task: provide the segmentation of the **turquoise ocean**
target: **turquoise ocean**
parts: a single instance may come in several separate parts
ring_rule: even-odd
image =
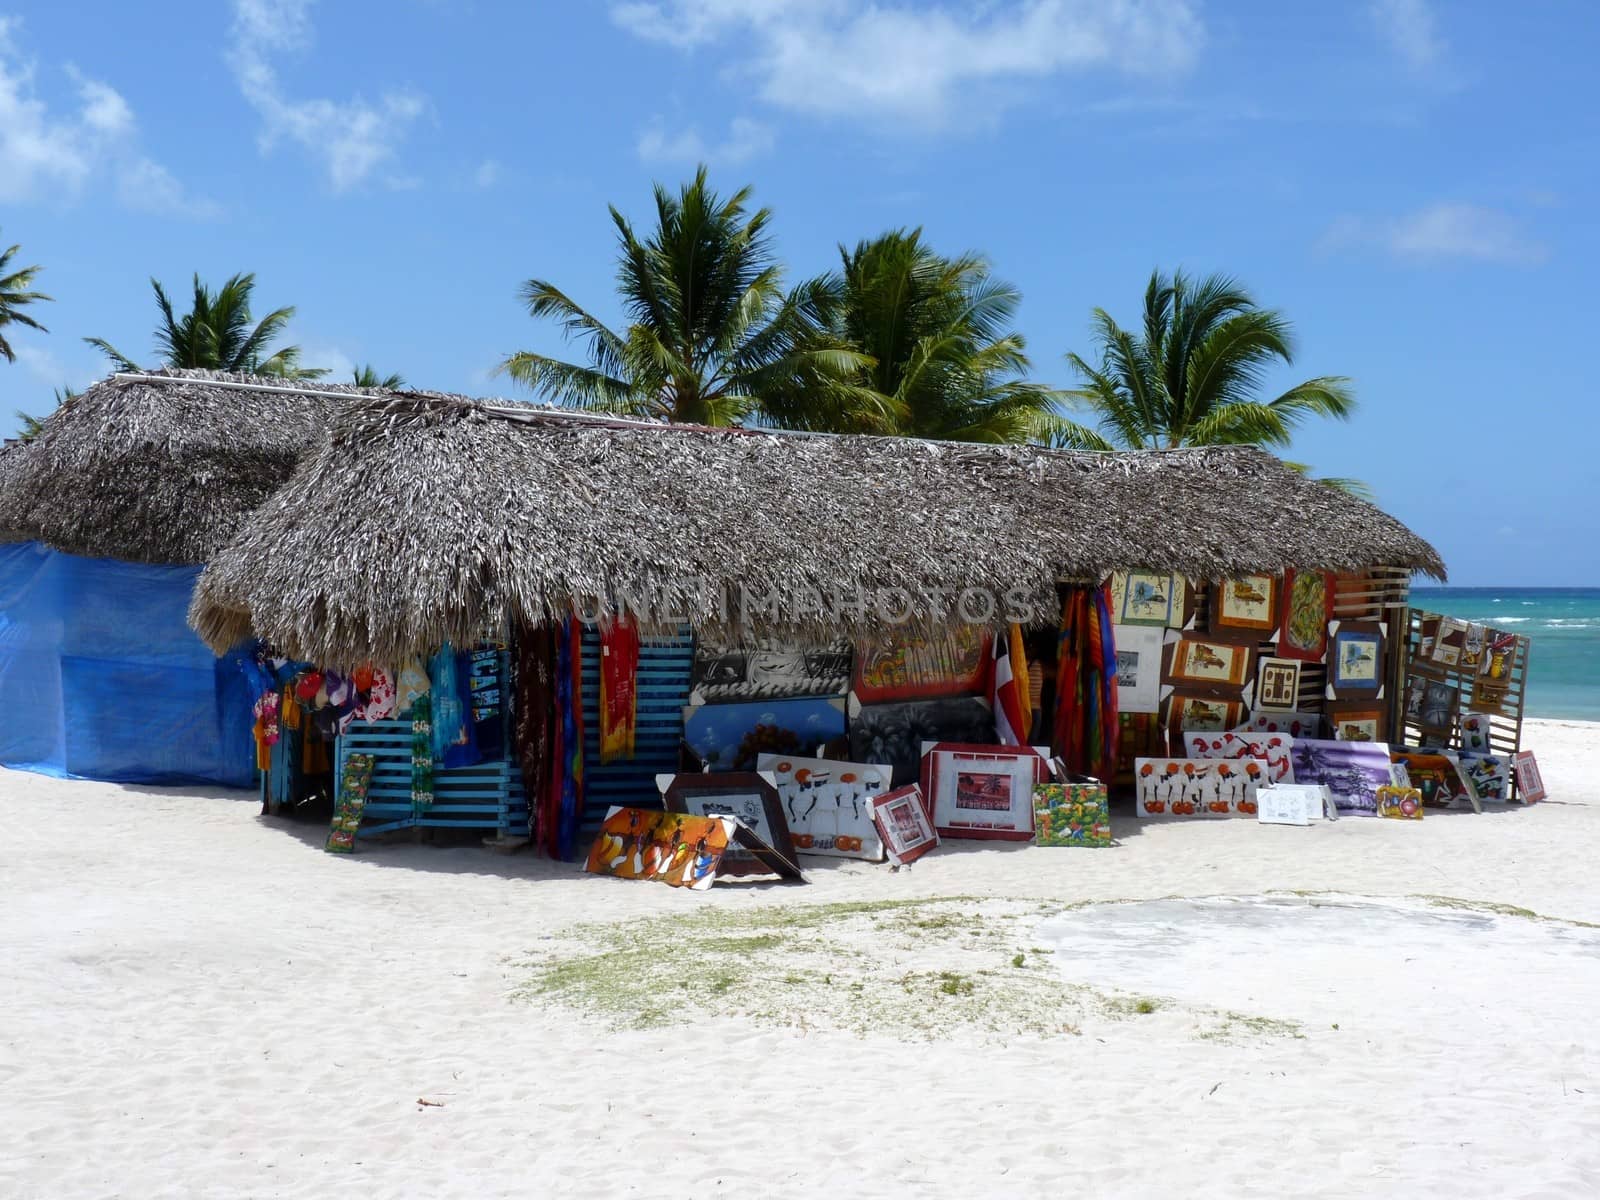
[[[1600,588],[1549,589],[1473,588],[1416,586],[1411,591],[1413,607],[1481,623],[1529,638],[1531,642],[1526,710],[1527,716],[1600,721]]]

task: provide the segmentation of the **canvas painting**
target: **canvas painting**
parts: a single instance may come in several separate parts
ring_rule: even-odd
[[[891,790],[892,766],[763,753],[758,758],[757,769],[772,776],[784,817],[798,850],[807,853],[881,860],[885,851],[873,818],[870,799]]]
[[[1311,662],[1322,662],[1326,657],[1327,627],[1332,615],[1332,587],[1328,574],[1317,571],[1297,571],[1292,569],[1285,572],[1283,588],[1282,612],[1277,644],[1277,654],[1282,657]]]
[[[1270,632],[1278,625],[1278,583],[1273,575],[1248,575],[1237,579],[1223,581],[1213,586],[1211,604],[1211,622],[1213,629],[1219,632],[1236,630]]]
[[[1183,623],[1186,601],[1187,582],[1183,577],[1169,574],[1133,571],[1114,575],[1112,580],[1113,614],[1119,624],[1164,627],[1180,627]]]
[[[772,701],[686,706],[683,710],[684,740],[708,769],[718,771],[752,771],[761,752],[809,754],[828,741],[845,736],[846,727],[844,698],[810,698]]]
[[[1332,802],[1326,787],[1318,785],[1278,785],[1259,789],[1256,797],[1258,806],[1257,821],[1264,824],[1284,824],[1304,826],[1323,819]]]
[[[672,886],[703,890],[711,887],[722,859],[727,852],[735,821],[725,816],[706,817],[654,811],[630,807],[614,807],[608,812],[589,854],[585,869],[590,873],[614,875],[622,878],[655,880]]]
[[[990,635],[978,626],[960,625],[941,633],[922,635],[905,630],[883,639],[864,642],[857,647],[853,688],[861,704],[979,694],[983,691],[989,662]]]
[[[1386,743],[1305,739],[1297,739],[1290,749],[1296,783],[1325,785],[1329,788],[1339,812],[1372,816],[1376,810],[1378,788],[1390,784],[1407,784],[1404,769],[1391,762],[1389,747]]]
[[[1382,818],[1417,820],[1423,819],[1424,813],[1423,793],[1418,788],[1387,785],[1378,789],[1377,798],[1377,815]]]
[[[1353,741],[1386,741],[1386,713],[1382,704],[1372,701],[1328,702],[1324,714],[1329,734],[1334,740]]]
[[[919,785],[913,784],[875,797],[869,802],[872,818],[890,861],[897,865],[905,865],[914,861],[938,846],[939,837],[930,820]]]
[[[799,646],[770,638],[739,646],[697,641],[692,662],[690,702],[695,704],[843,695],[849,688],[852,657],[849,641],[840,641],[827,646]]]
[[[1163,630],[1154,627],[1114,625],[1113,635],[1117,658],[1118,711],[1153,713],[1159,709],[1163,650]]]
[[[1045,755],[1031,747],[1009,747],[937,743],[924,748],[921,786],[931,808],[934,825],[942,837],[1017,840],[1030,840],[1033,834],[1032,788],[1049,777]]]
[[[656,781],[667,811],[707,817],[733,816],[798,869],[795,854],[797,842],[791,835],[791,827],[784,814],[778,791],[772,779],[751,771],[723,773],[686,773],[656,776]],[[730,850],[727,857],[738,858],[737,851]]]
[[[1298,703],[1302,663],[1298,660],[1273,657],[1263,657],[1258,664],[1255,704],[1256,710],[1294,711]]]
[[[1103,847],[1111,845],[1112,839],[1108,797],[1104,784],[1087,776],[1073,776],[1066,781],[1040,784],[1033,788],[1035,843],[1041,846],[1062,847],[1078,846]]]
[[[1186,635],[1177,640],[1169,649],[1170,659],[1165,681],[1177,685],[1196,685],[1228,689],[1240,688],[1250,676],[1253,646],[1247,643]]]
[[[1222,733],[1190,732],[1183,735],[1186,753],[1190,758],[1207,759],[1229,759],[1241,763],[1250,782],[1271,785],[1294,782],[1292,762],[1290,754],[1293,739],[1284,734],[1256,734],[1231,731]]]
[[[1460,701],[1459,691],[1452,683],[1416,676],[1419,693],[1414,718],[1416,723],[1424,729],[1440,731],[1447,734],[1453,730]]]
[[[1246,710],[1242,701],[1181,694],[1171,696],[1169,727],[1179,733],[1194,731],[1225,731],[1239,725],[1244,719]]]
[[[1505,803],[1510,800],[1510,760],[1504,755],[1462,752],[1458,757],[1459,766],[1468,784],[1482,802]]]
[[[1546,791],[1533,751],[1520,751],[1512,756],[1512,768],[1519,800],[1525,804],[1532,804],[1546,799]]]
[[[1137,815],[1143,818],[1170,816],[1197,817],[1219,817],[1256,814],[1259,783],[1251,778],[1247,767],[1260,765],[1253,762],[1243,764],[1227,760],[1202,760],[1171,758],[1139,758],[1135,765],[1135,802]]]
[[[1249,733],[1281,733],[1293,738],[1319,736],[1322,726],[1322,717],[1319,713],[1258,711],[1251,714],[1249,719],[1234,728],[1234,732]]]
[[[959,742],[969,744],[991,744],[996,736],[992,711],[984,701],[973,696],[864,706],[852,715],[850,726],[850,755],[854,761],[890,764],[893,768],[892,786],[899,787],[919,780],[922,747],[925,742]]]
[[[1480,755],[1487,755],[1491,753],[1492,726],[1490,715],[1470,712],[1461,716],[1460,724],[1462,752]]]
[[[1405,769],[1409,785],[1420,792],[1423,804],[1428,807],[1447,808],[1463,803],[1476,808],[1476,798],[1453,755],[1442,752],[1396,748],[1391,753],[1391,760]]]
[[[1332,623],[1330,630],[1327,664],[1328,671],[1327,698],[1332,699],[1366,695],[1379,696],[1383,692],[1385,657],[1383,628],[1375,622],[1342,621]]]
[[[1468,623],[1463,633],[1457,666],[1460,671],[1471,674],[1477,674],[1481,669],[1486,651],[1486,640],[1487,630],[1482,624]]]

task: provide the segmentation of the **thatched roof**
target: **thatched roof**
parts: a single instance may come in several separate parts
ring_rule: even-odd
[[[1290,566],[1354,570],[1384,564],[1444,575],[1434,549],[1375,507],[1298,475],[1265,451],[1241,447],[1104,455],[881,438],[804,436],[606,421],[527,407],[409,394],[351,404],[286,485],[212,561],[197,588],[190,621],[218,652],[248,633],[265,637],[288,653],[332,664],[394,660],[449,639],[462,643],[514,620],[605,610],[619,593],[646,598],[664,626],[677,617],[717,632],[862,631],[882,626],[883,612],[818,612],[819,601],[892,587],[953,596],[965,588],[1012,594],[1052,613],[1057,578],[1099,579],[1113,569],[1146,567],[1211,579]],[[775,612],[739,612],[738,586],[780,596]],[[920,625],[951,619],[925,598],[914,603]]]
[[[244,518],[285,483],[302,453],[320,439],[333,413],[345,403],[340,394],[369,395],[356,388],[317,386],[320,394],[288,384],[275,391],[220,385],[277,382],[216,372],[174,371],[153,373],[154,377],[118,376],[97,383],[50,414],[38,436],[6,452],[0,472],[0,541],[37,540],[73,554],[152,563],[201,564],[234,536]]]

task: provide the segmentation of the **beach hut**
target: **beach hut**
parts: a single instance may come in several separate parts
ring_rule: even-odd
[[[400,664],[450,644],[461,647],[586,617],[577,667],[584,700],[583,757],[592,808],[651,789],[651,771],[677,767],[678,707],[689,699],[688,637],[739,644],[762,639],[809,643],[1012,623],[1056,626],[1063,584],[1097,585],[1115,572],[1162,572],[1199,582],[1190,595],[1205,601],[1204,583],[1303,568],[1332,573],[1343,612],[1402,610],[1412,571],[1444,576],[1431,546],[1374,506],[1302,476],[1259,448],[1221,447],[1127,454],[1066,453],[1033,448],[671,426],[411,392],[348,404],[288,481],[210,561],[196,588],[190,621],[216,652],[257,636],[291,657],[344,670],[363,663]],[[640,659],[640,705],[655,704],[662,740],[625,775],[607,780],[594,752],[594,685],[601,672],[597,633],[626,611],[663,657]]]
[[[113,376],[58,407],[37,436],[0,456],[0,764],[62,775],[142,783],[211,782],[239,786],[252,783],[247,691],[237,669],[214,658],[188,628],[184,617],[201,564],[238,532],[246,517],[282,485],[343,400],[339,391],[264,386],[263,381],[205,371]]]

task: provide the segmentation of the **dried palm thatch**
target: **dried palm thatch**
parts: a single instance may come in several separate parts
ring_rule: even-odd
[[[300,456],[320,438],[334,412],[345,403],[336,393],[361,393],[353,388],[290,389],[275,391],[218,386],[252,381],[253,377],[201,371],[170,371],[142,377],[115,376],[66,401],[46,419],[38,436],[7,451],[0,468],[0,541],[36,540],[72,554],[163,564],[202,564],[235,534],[244,518],[286,482]]]
[[[1375,507],[1296,474],[1264,450],[1235,447],[1129,454],[1093,454],[878,438],[809,436],[651,425],[412,393],[354,403],[334,420],[327,439],[202,574],[189,617],[218,652],[250,634],[264,637],[288,653],[330,664],[397,660],[445,641],[467,642],[512,620],[613,612],[624,603],[654,629],[687,622],[716,633],[872,631],[906,617],[918,625],[991,621],[1011,606],[1053,618],[1058,578],[1099,579],[1113,569],[1150,568],[1209,578],[1303,566],[1353,571],[1382,564],[1444,575],[1434,549]],[[999,612],[984,612],[983,596],[998,598]]]

